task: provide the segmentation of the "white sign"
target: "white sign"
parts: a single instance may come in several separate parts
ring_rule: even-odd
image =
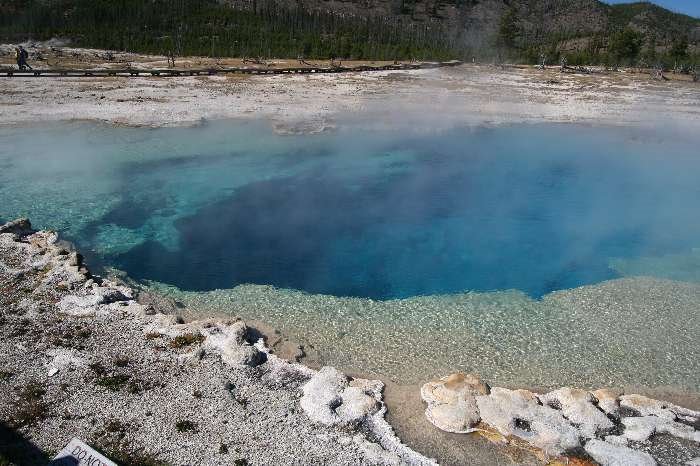
[[[51,462],[48,466],[118,466],[114,463],[77,438],[73,438],[64,449],[60,451],[56,457]]]

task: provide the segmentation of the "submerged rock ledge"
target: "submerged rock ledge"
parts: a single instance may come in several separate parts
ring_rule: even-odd
[[[427,406],[425,413],[428,420],[441,430],[454,433],[480,433],[493,442],[513,445],[533,451],[544,460],[554,459],[566,463],[574,461],[605,465],[640,465],[673,464],[699,464],[700,458],[700,412],[636,394],[627,395],[611,389],[601,389],[593,391],[564,387],[545,394],[539,394],[523,389],[513,390],[490,386],[473,374],[456,373],[424,384],[420,395]]]
[[[163,313],[156,304],[141,304],[132,288],[90,274],[79,255],[53,231],[33,231],[28,220],[21,219],[0,226],[0,363],[0,426],[10,439],[5,456],[19,463],[41,464],[75,435],[94,445],[120,464],[394,464],[431,465],[436,463],[402,444],[384,418],[386,408],[382,400],[383,382],[350,378],[327,366],[318,371],[279,358],[265,346],[264,340],[239,319],[205,320],[184,323],[176,315]]]

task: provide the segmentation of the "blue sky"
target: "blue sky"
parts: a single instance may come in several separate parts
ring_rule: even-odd
[[[652,3],[655,3],[666,8],[700,18],[700,0],[653,0]],[[632,0],[603,0],[609,3],[632,3]]]

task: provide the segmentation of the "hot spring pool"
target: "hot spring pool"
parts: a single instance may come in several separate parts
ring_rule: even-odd
[[[118,128],[89,123],[63,123],[26,128],[0,127],[0,219],[28,216],[36,227],[59,229],[84,252],[93,266],[112,266],[199,309],[240,314],[269,321],[298,338],[312,342],[328,362],[408,380],[415,364],[416,377],[460,367],[509,381],[537,384],[573,376],[585,383],[635,383],[698,388],[697,351],[698,319],[700,268],[700,159],[696,137],[671,131],[542,124],[414,132],[370,131],[349,127],[323,135],[277,136],[264,123],[226,121],[185,128]],[[636,347],[645,340],[650,349]]]

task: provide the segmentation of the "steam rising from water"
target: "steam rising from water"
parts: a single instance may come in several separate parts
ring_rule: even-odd
[[[0,128],[0,216],[4,219],[28,215],[37,226],[62,230],[96,263],[121,267],[133,277],[176,285],[187,292],[158,285],[177,298],[211,312],[232,312],[269,321],[289,333],[312,342],[331,363],[409,379],[456,366],[480,371],[504,382],[543,384],[548,380],[576,377],[591,384],[632,382],[639,367],[645,368],[644,383],[697,386],[697,343],[684,337],[697,334],[698,285],[639,279],[596,285],[614,277],[650,275],[697,282],[700,218],[697,214],[699,164],[694,137],[681,133],[560,125],[530,125],[490,128],[457,128],[417,132],[370,131],[349,125],[332,134],[309,136],[274,136],[264,124],[219,122],[186,129],[126,129],[79,123],[25,129]],[[247,283],[300,289],[317,295],[252,286],[233,287]],[[334,298],[320,294],[380,299],[410,298],[383,302]],[[548,294],[590,283],[592,288]],[[675,330],[683,325],[696,329],[689,333]]]

